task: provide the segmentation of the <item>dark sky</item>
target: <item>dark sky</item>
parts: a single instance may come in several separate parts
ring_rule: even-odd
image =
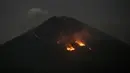
[[[29,29],[38,25],[42,18],[43,19],[47,19],[47,18],[55,15],[62,16],[64,15],[67,16],[73,17],[80,20],[81,21],[86,23],[93,27],[95,27],[107,33],[124,41],[130,43],[129,41],[130,39],[128,38],[130,34],[129,31],[130,31],[130,27],[128,27],[129,23],[130,23],[129,18],[130,18],[128,12],[129,14],[129,9],[128,2],[116,0],[4,0],[0,2],[1,11],[0,16],[1,14],[0,31],[0,35],[1,33],[0,39],[0,43],[2,43],[14,37],[19,35],[23,32],[28,30]],[[44,18],[42,17],[37,19],[35,18],[34,17],[32,21],[28,19],[28,10],[32,8],[40,8],[48,10],[48,16],[47,14]]]

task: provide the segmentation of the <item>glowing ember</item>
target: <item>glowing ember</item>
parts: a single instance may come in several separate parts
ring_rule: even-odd
[[[68,45],[67,46],[67,50],[70,51],[74,51],[76,49],[70,44]]]
[[[74,42],[76,43],[80,46],[84,46],[86,45],[82,42],[78,40]]]

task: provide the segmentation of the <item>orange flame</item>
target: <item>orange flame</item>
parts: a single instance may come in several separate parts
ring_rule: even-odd
[[[70,44],[67,45],[67,50],[70,51],[74,51],[76,49]]]
[[[76,43],[80,46],[85,46],[85,43],[81,42],[83,41],[77,40],[74,42]]]

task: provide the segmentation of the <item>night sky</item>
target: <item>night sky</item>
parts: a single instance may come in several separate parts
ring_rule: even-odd
[[[0,5],[1,9],[0,13],[1,17],[0,26],[0,34],[1,34],[0,38],[0,42],[1,44],[10,39],[19,35],[24,32],[33,27],[35,27],[40,24],[40,22],[52,16],[66,16],[73,17],[79,20],[88,24],[93,27],[95,27],[107,33],[124,41],[128,43],[130,43],[129,39],[130,35],[129,30],[130,32],[130,27],[128,27],[129,23],[130,23],[129,18],[130,18],[128,12],[129,14],[129,9],[128,2],[116,0],[2,0]],[[31,18],[33,19],[28,18],[28,10],[32,8],[40,8],[44,10],[48,10],[48,14],[43,17],[44,16],[36,17]]]

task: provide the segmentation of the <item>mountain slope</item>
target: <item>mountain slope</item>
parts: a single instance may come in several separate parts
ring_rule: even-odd
[[[75,73],[73,72],[80,73],[86,73],[103,72],[107,73],[120,71],[125,71],[127,64],[129,50],[130,46],[117,39],[106,34],[94,28],[90,27],[83,23],[75,19],[67,17],[63,16],[65,17],[53,17],[44,22],[43,24],[36,28],[28,32],[9,41],[2,45],[1,50],[1,54],[2,58],[1,63],[1,69],[4,69],[9,70],[13,72],[34,72],[39,73],[37,72],[46,73],[58,72],[61,73]],[[58,34],[61,30],[60,29],[66,30],[69,29],[74,31],[71,33],[79,31],[83,26],[83,28],[85,27],[91,36],[91,40],[87,41],[92,50],[88,50],[87,48],[81,47],[71,52],[67,51],[65,47],[60,45],[56,44],[56,38]],[[70,21],[70,22],[66,21],[63,21],[66,19]],[[38,36],[38,37],[34,34],[35,31]],[[72,25],[68,24],[71,22],[74,25]]]

